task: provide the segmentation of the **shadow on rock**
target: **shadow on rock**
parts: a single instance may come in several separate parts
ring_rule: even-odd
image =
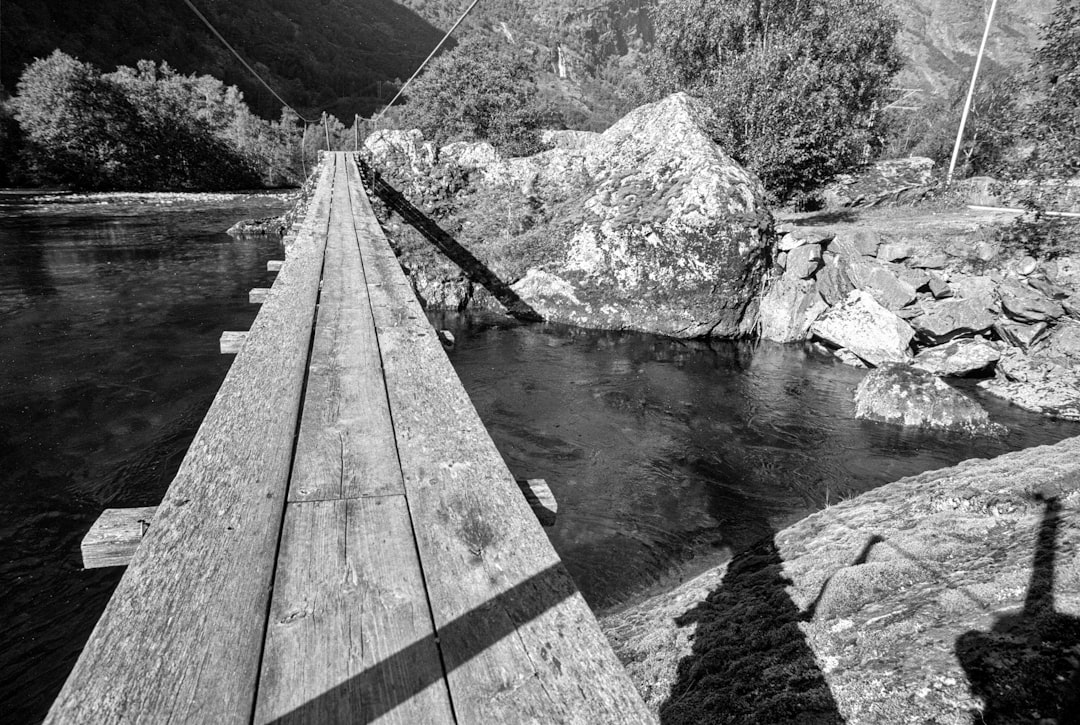
[[[732,559],[722,583],[706,600],[677,619],[678,626],[697,625],[692,653],[679,663],[676,682],[667,701],[660,707],[661,722],[667,725],[687,723],[843,723],[833,695],[798,624],[808,616],[797,608],[784,588],[791,583],[783,574],[781,557],[771,538]]]
[[[1033,569],[1023,609],[1018,613],[1000,617],[989,632],[970,631],[959,637],[956,643],[956,654],[967,674],[973,694],[984,699],[983,713],[973,713],[977,722],[993,724],[1038,722],[1068,724],[1080,723],[1080,619],[1055,611],[1053,593],[1057,535],[1061,505],[1056,497],[1042,498],[1045,508],[1034,555]]]

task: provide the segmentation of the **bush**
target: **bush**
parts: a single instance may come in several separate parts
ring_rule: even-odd
[[[707,101],[717,114],[713,138],[740,162],[758,174],[774,197],[785,198],[812,189],[830,177],[864,160],[876,142],[875,112],[902,61],[895,45],[897,23],[879,0],[814,0],[795,4],[776,0],[746,0],[718,4],[705,0],[660,0],[656,8],[657,51],[646,66],[659,95],[683,88]]]
[[[437,58],[413,84],[401,116],[410,126],[421,129],[425,137],[440,145],[455,141],[487,141],[504,153],[511,155],[527,155],[540,149],[539,133],[543,126],[560,123],[555,113],[540,100],[535,73],[529,60],[518,47],[504,41],[471,39],[461,43],[453,50]]]

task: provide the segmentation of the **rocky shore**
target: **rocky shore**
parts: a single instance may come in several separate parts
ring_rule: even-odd
[[[761,304],[761,337],[781,342],[816,340],[851,365],[876,367],[886,363],[905,365],[944,377],[982,377],[979,387],[1029,410],[1067,419],[1080,420],[1080,256],[1066,245],[1039,251],[1035,243],[1022,244],[1007,237],[1012,225],[1024,224],[1009,217],[979,222],[969,218],[966,225],[933,224],[933,215],[922,215],[922,225],[910,225],[919,211],[898,208],[864,222],[819,223],[811,219],[781,225],[774,272]]]
[[[602,619],[604,630],[642,693],[666,723],[974,723],[1080,723],[1080,438],[903,479],[819,512],[674,590]]]

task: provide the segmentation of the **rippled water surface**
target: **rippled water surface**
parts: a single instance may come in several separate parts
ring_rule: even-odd
[[[247,303],[247,291],[270,282],[264,262],[281,256],[276,240],[233,240],[221,232],[239,218],[273,214],[286,206],[283,196],[177,195],[52,197],[0,194],[0,611],[0,723],[33,721],[44,715],[119,579],[120,570],[82,571],[78,542],[103,508],[154,505],[160,500],[232,360],[217,353],[221,330],[248,328],[257,310]],[[1014,431],[1002,440],[977,440],[920,434],[852,420],[851,393],[863,374],[796,346],[679,342],[647,335],[589,332],[556,325],[524,325],[488,318],[434,315],[436,325],[453,330],[459,342],[449,355],[514,474],[548,479],[561,507],[551,538],[586,596],[598,608],[611,607],[694,572],[814,509],[904,475],[1080,433],[1080,427],[1050,422],[992,402],[991,413]]]
[[[853,419],[853,392],[864,373],[800,345],[684,342],[642,334],[586,331],[559,325],[524,325],[443,314],[431,319],[457,336],[450,357],[511,471],[520,478],[546,478],[559,504],[559,514],[549,536],[591,605],[605,609],[694,573],[814,510],[890,481],[971,458],[991,456],[1080,434],[1080,424],[1049,421],[983,395],[979,398],[994,418],[1012,431],[1001,439],[930,434]]]
[[[217,352],[221,330],[248,328],[257,310],[246,301],[249,288],[269,284],[265,261],[280,257],[280,243],[266,239],[235,240],[221,232],[240,218],[278,213],[288,205],[284,195],[153,195],[35,196],[6,193],[0,196],[0,622],[0,722],[30,722],[43,716],[118,581],[120,569],[82,571],[78,542],[103,508],[158,504],[231,361]]]

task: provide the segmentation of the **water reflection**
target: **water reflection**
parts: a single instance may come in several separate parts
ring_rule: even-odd
[[[750,545],[807,513],[903,476],[1080,434],[1080,425],[1047,420],[1006,405],[983,399],[993,417],[1013,432],[998,440],[904,430],[854,419],[853,391],[864,374],[802,346],[673,340],[639,333],[587,331],[554,324],[525,325],[487,317],[470,319],[456,314],[435,314],[434,324],[452,331],[458,341],[449,356],[511,470],[519,477],[546,478],[559,503],[559,518],[548,534],[586,597],[596,609],[617,606],[656,587],[693,574]]]

